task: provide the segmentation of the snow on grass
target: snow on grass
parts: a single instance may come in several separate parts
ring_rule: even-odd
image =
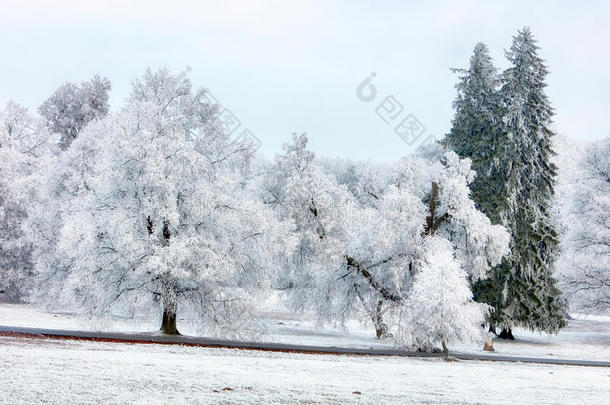
[[[610,361],[610,317],[577,316],[557,335],[547,335],[520,329],[515,330],[516,341],[495,340],[494,344],[497,354],[504,355]],[[256,327],[258,334],[256,340],[292,344],[364,348],[390,348],[394,346],[390,340],[377,341],[372,326],[363,326],[356,323],[349,325],[349,331],[328,326],[318,328],[314,319],[306,314],[294,314],[283,309],[280,301],[272,298],[265,307],[261,309],[260,318]],[[99,318],[67,314],[42,312],[29,305],[0,304],[0,325],[55,329],[118,332],[157,332],[161,319],[116,317]],[[182,333],[195,336],[205,335],[185,319],[179,319],[178,326]],[[467,353],[482,353],[482,343],[478,345],[454,345],[451,350]]]
[[[0,325],[9,326],[38,328],[93,331],[139,332],[150,332],[159,330],[160,320],[154,320],[147,318],[110,317],[98,317],[57,312],[58,313],[45,312],[30,305],[18,304],[0,303]]]
[[[610,361],[610,317],[589,317],[576,315],[569,321],[568,325],[555,335],[535,332],[518,328],[513,330],[516,340],[514,341],[499,339],[494,339],[494,347],[497,354],[516,356],[547,357],[554,358],[587,360]],[[477,347],[470,345],[456,345],[453,350],[472,353],[476,351]]]
[[[46,339],[0,337],[0,380],[2,387],[0,402],[29,404],[42,403],[228,403],[232,404],[271,403],[305,404],[320,403],[339,404],[352,403],[375,404],[389,403],[410,404],[494,404],[507,400],[518,403],[555,404],[600,404],[610,397],[610,370],[605,368],[466,361],[447,363],[437,359],[293,354],[177,346],[141,345]]]

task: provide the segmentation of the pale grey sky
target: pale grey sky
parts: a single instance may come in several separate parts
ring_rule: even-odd
[[[166,66],[176,73],[190,65],[193,84],[206,87],[262,141],[262,152],[272,157],[294,132],[308,132],[314,149],[320,155],[393,161],[411,150],[373,110],[386,95],[392,95],[405,107],[401,117],[412,114],[427,127],[425,135],[442,136],[450,127],[456,78],[449,68],[466,66],[476,41],[487,43],[499,69],[507,66],[503,55],[518,28],[530,25],[550,69],[547,91],[557,112],[556,131],[576,139],[597,139],[610,135],[610,53],[610,2],[510,1],[302,1],[76,1],[0,0],[0,104],[12,98],[33,110],[60,85],[68,81],[83,81],[98,73],[109,78],[113,85],[111,103],[116,109],[129,92],[129,82],[147,69]],[[356,87],[372,72],[376,73],[373,83],[378,91],[377,100],[366,104],[356,97]]]

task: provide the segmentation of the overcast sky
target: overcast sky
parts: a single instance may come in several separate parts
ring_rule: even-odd
[[[556,110],[556,131],[576,139],[597,139],[610,135],[610,6],[608,2],[482,1],[430,1],[414,3],[403,1],[188,1],[58,1],[0,0],[0,104],[13,99],[33,110],[60,85],[66,82],[87,80],[97,73],[112,80],[111,104],[117,109],[129,92],[130,80],[141,75],[146,69],[166,66],[176,73],[190,66],[193,84],[205,87],[241,121],[241,129],[249,129],[262,141],[262,152],[272,157],[293,132],[308,132],[314,150],[320,155],[381,160],[395,160],[413,149],[392,131],[396,123],[410,114],[418,119],[427,129],[414,145],[431,135],[442,136],[450,127],[456,79],[450,67],[466,67],[474,45],[480,40],[488,45],[498,68],[506,67],[504,54],[518,28],[530,25],[550,69],[547,92]],[[387,124],[375,113],[375,107],[390,94],[405,108],[393,123]],[[356,95],[357,86],[374,71],[376,75],[372,82],[378,92],[373,102],[363,102]]]

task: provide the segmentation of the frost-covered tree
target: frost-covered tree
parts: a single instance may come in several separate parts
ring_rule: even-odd
[[[401,315],[401,322],[412,326],[400,330],[399,340],[412,347],[417,347],[431,350],[440,343],[447,360],[448,354],[448,344],[458,341],[468,340],[473,341],[480,340],[484,331],[480,326],[483,321],[487,305],[474,303],[467,273],[456,258],[454,254],[454,248],[446,239],[433,236],[426,239],[424,243],[422,259],[420,264],[421,268],[414,280]]]
[[[556,174],[556,167],[551,161],[553,154],[551,139],[554,134],[550,127],[554,113],[544,89],[548,71],[543,61],[538,55],[538,47],[528,27],[518,32],[506,56],[512,66],[503,73],[501,95],[504,108],[505,129],[510,141],[501,158],[507,174],[508,209],[501,213],[502,222],[511,232],[511,253],[492,273],[488,291],[481,297],[495,308],[496,323],[504,328],[503,336],[512,337],[511,328],[517,326],[554,333],[565,324],[565,308],[554,275],[554,263],[558,248],[558,237],[551,218],[551,205]]]
[[[256,303],[268,286],[276,252],[291,239],[281,237],[287,233],[268,208],[248,196],[242,185],[253,150],[246,145],[231,141],[228,135],[219,130],[216,107],[206,103],[205,90],[195,90],[184,74],[175,76],[165,70],[148,71],[142,78],[134,81],[131,95],[122,111],[86,127],[59,160],[58,169],[50,172],[48,181],[51,185],[46,194],[62,201],[46,214],[40,214],[40,238],[51,243],[40,243],[36,262],[41,281],[36,298],[44,304],[77,307],[86,312],[103,313],[114,311],[158,311],[162,314],[161,331],[167,334],[178,334],[177,319],[179,313],[194,314],[193,322],[198,322],[210,334],[238,332],[242,323],[250,319]]]
[[[47,158],[52,148],[48,141],[48,134],[36,119],[30,115],[26,109],[11,101],[0,114],[0,300],[21,301],[25,299],[31,286],[32,268],[32,243],[25,235],[22,226],[27,217],[27,207],[35,189],[34,176],[45,166]]]
[[[60,135],[60,145],[62,149],[67,149],[71,143],[78,135],[81,130],[91,121],[105,116],[109,110],[108,98],[111,85],[109,80],[96,75],[93,79],[79,84],[73,83],[66,83],[59,88],[39,107],[38,112],[47,120],[47,124],[51,132]]]
[[[578,171],[579,176],[573,179],[575,183],[571,185],[574,189],[569,210],[566,215],[567,234],[562,242],[563,249],[560,262],[562,269],[562,285],[568,296],[572,310],[593,313],[610,313],[610,137],[604,140],[595,143],[586,150]]]
[[[454,153],[449,153],[442,163],[415,159],[404,160],[395,168],[396,178],[386,187],[373,207],[358,207],[349,211],[345,218],[347,249],[340,277],[333,276],[325,284],[325,288],[333,288],[326,295],[333,297],[336,307],[347,313],[359,304],[361,315],[373,320],[378,336],[390,334],[404,336],[418,326],[401,322],[399,315],[405,307],[410,305],[408,301],[415,277],[423,270],[426,242],[429,237],[441,237],[456,250],[452,253],[460,263],[461,270],[467,273],[473,281],[485,275],[490,266],[498,263],[503,255],[507,253],[508,235],[502,227],[491,225],[490,220],[477,210],[469,196],[468,184],[475,178],[468,161],[461,161]],[[471,326],[481,321],[478,317],[473,323],[462,325],[463,331],[457,330],[450,332],[467,339],[473,335]],[[434,342],[439,343],[433,336],[429,336],[431,345],[418,347],[429,348]],[[447,323],[447,328],[454,328],[454,324]]]
[[[314,160],[314,153],[307,149],[308,139],[306,134],[298,135],[294,134],[292,143],[284,144],[284,153],[276,156],[274,164],[267,169],[262,192],[262,197],[265,204],[274,209],[279,218],[294,225],[293,234],[297,241],[296,249],[286,255],[280,275],[280,286],[300,289],[304,291],[312,291],[312,286],[316,285],[315,280],[324,272],[322,268],[340,260],[343,242],[342,230],[339,222],[343,209],[349,198],[347,190],[338,184],[334,177],[326,174]],[[316,297],[311,295],[305,298],[300,297],[293,303],[298,308],[307,300],[316,301]]]

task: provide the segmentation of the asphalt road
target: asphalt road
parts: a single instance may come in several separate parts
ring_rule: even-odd
[[[296,353],[385,356],[416,357],[442,357],[442,353],[427,353],[388,349],[367,349],[347,348],[331,346],[315,346],[227,340],[179,335],[175,336],[152,333],[122,333],[61,330],[0,326],[0,335],[7,336],[20,336],[50,338],[64,338],[78,340],[129,343],[145,343],[182,345],[206,347]],[[551,358],[541,358],[497,355],[480,353],[481,354],[450,352],[451,356],[459,360],[497,361],[579,366],[610,367],[610,362]]]

